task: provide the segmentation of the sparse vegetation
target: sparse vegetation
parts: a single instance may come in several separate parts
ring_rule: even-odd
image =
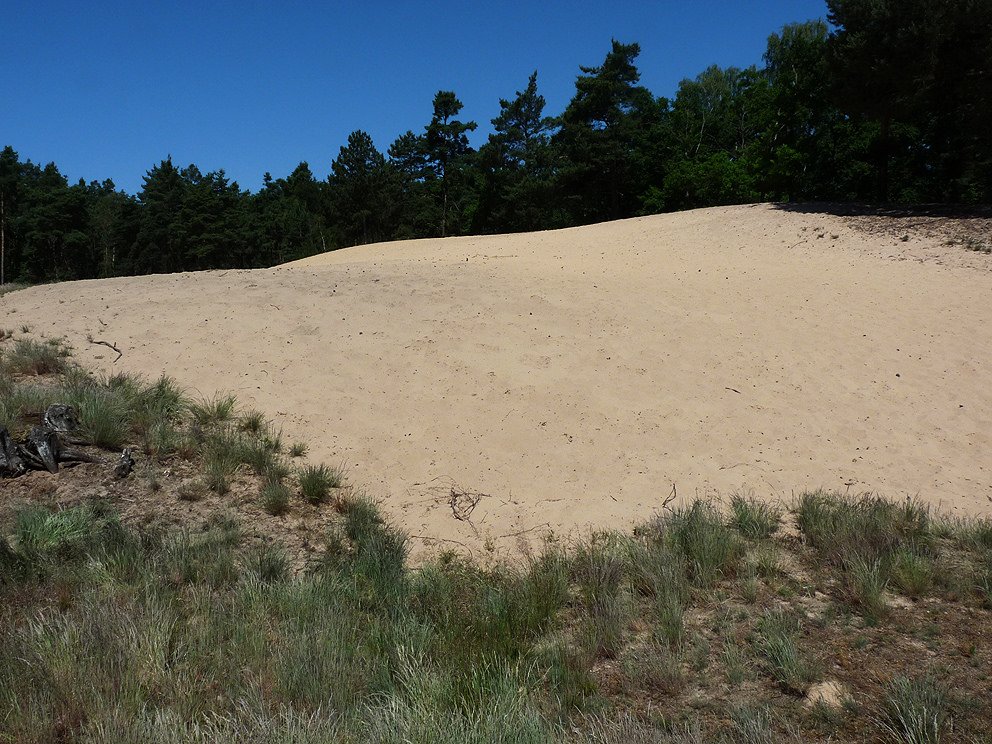
[[[0,350],[0,365],[6,374],[23,375],[46,375],[64,372],[69,366],[67,360],[71,353],[67,345],[59,339],[50,339],[46,341],[39,341],[29,338],[21,338],[14,341],[12,348]]]
[[[28,500],[26,508],[0,510],[0,628],[0,701],[4,732],[15,741],[242,741],[246,740],[359,741],[802,741],[829,735],[833,741],[861,741],[883,735],[899,742],[930,742],[951,732],[978,740],[991,729],[978,707],[955,701],[948,688],[984,690],[982,671],[992,660],[980,634],[992,608],[992,532],[987,521],[943,520],[919,505],[819,492],[802,495],[793,506],[801,539],[777,533],[782,511],[738,495],[726,507],[697,500],[663,512],[631,533],[601,532],[567,547],[550,540],[520,560],[481,562],[462,553],[442,552],[410,565],[407,537],[389,523],[375,503],[348,490],[339,492],[335,510],[320,506],[343,481],[335,469],[314,464],[295,471],[304,500],[293,503],[288,459],[277,451],[269,423],[251,413],[238,415],[233,398],[192,405],[167,377],[150,384],[128,374],[101,379],[70,368],[57,377],[16,376],[0,369],[0,412],[23,427],[54,401],[71,394],[85,412],[87,432],[101,431],[100,417],[117,417],[122,442],[148,444],[142,475],[124,484],[126,500],[111,486],[105,502],[87,501],[57,510]],[[278,541],[249,535],[248,526],[291,511],[294,532],[321,513],[328,520],[305,538],[315,546],[305,560]],[[149,527],[126,511],[137,499],[187,501],[182,510],[201,515],[181,528]],[[818,704],[807,711],[795,699],[828,674],[856,687],[857,704],[838,712]],[[886,600],[888,590],[946,601],[895,606]],[[924,678],[916,674],[921,640],[938,663]]]

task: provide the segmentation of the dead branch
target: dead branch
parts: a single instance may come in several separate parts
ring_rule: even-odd
[[[474,492],[461,491],[453,487],[450,490],[450,496],[449,503],[454,517],[460,521],[470,521],[472,513],[481,500],[486,494]]]
[[[661,508],[663,509],[668,508],[671,503],[677,499],[677,490],[676,485],[673,481],[671,493],[663,500]]]
[[[117,352],[118,356],[115,358],[114,363],[120,359],[123,355],[122,351],[112,343],[101,340],[97,340],[92,337],[92,335],[87,335],[87,341],[92,344],[105,346]]]
[[[511,537],[516,537],[539,529],[544,527],[551,528],[551,524],[546,522],[523,530],[498,536],[496,539],[503,539]]]

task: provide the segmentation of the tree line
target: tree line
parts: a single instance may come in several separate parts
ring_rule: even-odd
[[[56,166],[23,162],[9,145],[0,154],[0,280],[33,282],[206,269],[263,267],[345,246],[396,239],[550,229],[673,210],[759,201],[835,201],[989,203],[992,193],[992,0],[827,0],[828,19],[788,25],[769,37],[762,65],[744,68],[712,66],[680,84],[674,98],[658,97],[639,83],[638,44],[614,41],[601,65],[580,67],[573,97],[560,115],[548,115],[536,71],[512,97],[501,100],[489,140],[476,150],[467,139],[478,123],[467,119],[455,91],[437,92],[429,121],[400,135],[383,154],[365,131],[354,131],[332,161],[328,179],[318,181],[305,161],[283,179],[265,174],[262,188],[253,194],[219,171],[203,173],[194,165],[179,167],[168,158],[150,168],[137,195],[126,194],[109,181],[70,184]]]

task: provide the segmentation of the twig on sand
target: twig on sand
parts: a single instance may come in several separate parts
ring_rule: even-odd
[[[737,389],[730,387],[725,387],[725,390],[731,391],[736,393],[741,395],[741,391]]]
[[[443,538],[434,536],[418,535],[410,535],[411,538],[423,540],[427,542],[450,542],[462,546],[471,553],[473,552],[470,546],[461,541],[448,538]]]
[[[122,351],[112,343],[101,340],[97,340],[92,337],[92,335],[87,335],[87,341],[92,344],[105,346],[117,352],[118,356],[115,358],[114,363],[120,359],[123,355]]]
[[[677,489],[674,481],[672,484],[672,489],[670,493],[663,501],[661,507],[663,509],[668,508],[671,503],[677,499]]]
[[[495,539],[502,539],[519,536],[539,529],[543,527],[551,528],[550,523],[546,522],[541,524],[522,530],[516,532],[500,535]]]
[[[472,513],[481,500],[486,494],[473,492],[461,491],[454,487],[450,488],[450,496],[449,503],[454,517],[460,521],[470,521]]]

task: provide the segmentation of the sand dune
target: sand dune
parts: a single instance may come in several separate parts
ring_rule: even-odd
[[[919,496],[958,514],[992,513],[992,324],[992,260],[921,233],[904,242],[884,231],[869,235],[843,218],[760,205],[694,211],[546,233],[404,242],[346,249],[269,270],[215,272],[92,281],[25,290],[0,298],[0,328],[30,323],[38,333],[66,334],[82,362],[154,375],[164,371],[205,396],[226,389],[276,418],[289,437],[311,442],[311,459],[345,464],[351,481],[363,485],[423,545],[428,537],[511,551],[522,534],[628,525],[649,515],[669,493],[725,495],[740,488],[774,499],[811,486]],[[483,495],[468,522],[455,519],[449,502],[452,485]],[[114,365],[106,348],[86,344],[87,334],[118,343],[125,356]]]

